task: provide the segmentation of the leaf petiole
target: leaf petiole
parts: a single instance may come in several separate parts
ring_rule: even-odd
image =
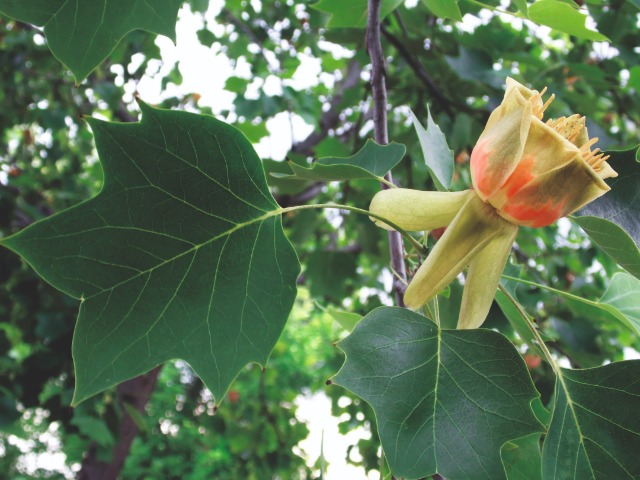
[[[326,203],[324,204],[314,204],[293,206],[279,209],[274,212],[283,214],[292,211],[308,209],[338,209],[350,211],[371,217],[381,221],[400,233],[404,237],[407,239],[418,252],[425,253],[425,247],[417,240],[406,231],[394,223],[383,217],[366,210],[351,206],[332,203]]]

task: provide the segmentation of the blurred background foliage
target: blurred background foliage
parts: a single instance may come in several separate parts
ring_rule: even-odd
[[[224,88],[234,98],[231,109],[198,104],[207,92],[184,91],[182,62],[167,65],[153,36],[137,31],[127,36],[108,59],[79,86],[47,49],[42,33],[34,27],[0,17],[0,235],[4,236],[95,194],[101,186],[101,173],[90,131],[81,116],[98,114],[116,121],[135,121],[138,109],[133,98],[145,78],[158,79],[164,93],[160,106],[213,114],[236,125],[257,145],[274,141],[272,120],[285,111],[295,137],[286,157],[301,164],[323,156],[350,156],[372,135],[368,56],[364,49],[364,29],[327,27],[330,16],[311,7],[308,1],[189,0],[182,8],[180,20],[194,22],[200,43],[228,59],[231,74]],[[140,430],[123,467],[122,478],[205,479],[321,478],[323,458],[311,458],[296,446],[309,434],[306,424],[296,416],[300,398],[320,392],[330,398],[343,434],[360,426],[370,433],[344,453],[348,460],[370,472],[380,468],[379,446],[372,412],[362,401],[324,382],[339,369],[343,357],[332,345],[347,332],[333,319],[343,311],[361,315],[390,302],[391,275],[385,235],[366,218],[343,211],[316,212],[300,211],[285,215],[285,227],[303,262],[299,297],[287,327],[264,373],[255,364],[242,372],[216,413],[209,393],[183,362],[166,364],[144,414],[133,417]],[[548,112],[552,118],[577,112],[587,116],[590,135],[599,137],[602,149],[637,145],[640,119],[640,24],[637,1],[586,1],[596,29],[612,43],[586,41],[487,10],[475,2],[461,2],[465,23],[439,20],[422,3],[408,0],[383,21],[383,47],[388,60],[389,139],[406,144],[409,152],[393,174],[399,186],[433,189],[409,115],[409,108],[425,124],[428,107],[456,156],[454,191],[469,187],[468,156],[489,114],[501,99],[507,75],[540,90],[544,85],[557,95]],[[69,407],[74,380],[70,346],[78,303],[44,284],[16,255],[0,249],[0,478],[72,478],[89,450],[108,463],[120,434],[118,427],[123,408],[114,389],[73,408]],[[514,269],[525,278],[588,299],[599,299],[619,267],[590,242],[579,227],[566,220],[545,229],[522,229],[513,254]],[[567,365],[584,368],[618,360],[640,344],[625,328],[576,303],[539,288],[519,286],[518,299],[536,319],[556,355]],[[380,186],[367,180],[326,184],[267,177],[281,206],[334,201],[364,208]],[[553,390],[552,371],[521,341],[495,304],[486,327],[498,329],[519,346],[546,405]],[[455,282],[438,306],[443,325],[455,325],[462,287]],[[57,471],[40,468],[33,459],[44,452],[63,456]],[[266,172],[287,172],[282,158],[264,158]],[[311,72],[314,79],[300,88],[299,76]],[[293,126],[305,122],[304,135]]]

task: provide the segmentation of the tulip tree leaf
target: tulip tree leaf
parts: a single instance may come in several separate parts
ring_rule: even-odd
[[[299,266],[294,249],[283,234],[279,207],[270,195],[260,161],[248,140],[236,129],[209,116],[160,110],[141,104],[143,114],[141,123],[119,124],[89,119],[105,174],[104,187],[96,197],[31,226],[0,242],[19,254],[50,284],[82,301],[73,342],[76,377],[74,404],[173,358],[187,360],[219,402],[238,372],[249,362],[265,363],[284,326],[295,297]]]
[[[586,28],[586,16],[581,13],[575,8],[567,3],[557,0],[538,0],[528,7],[528,18],[535,22],[549,27],[554,29],[583,39],[595,41],[608,41],[609,39],[598,32]]]
[[[590,216],[572,216],[571,218],[579,225],[600,248],[622,267],[638,278],[640,278],[640,250],[634,241],[624,229],[611,221],[602,218]]]
[[[441,330],[424,316],[402,308],[382,307],[371,312],[358,323],[351,334],[337,345],[347,354],[345,362],[334,381],[361,397],[373,407],[384,452],[394,474],[399,477],[418,478],[438,473],[447,478],[464,479],[489,478],[506,479],[499,452],[505,443],[543,430],[531,410],[531,402],[538,397],[523,360],[510,342],[500,334],[486,330]]]
[[[611,190],[601,197],[590,203],[576,213],[576,216],[590,216],[602,218],[616,224],[626,231],[636,244],[640,246],[640,164],[638,160],[639,150],[635,148],[627,151],[614,151],[606,152],[612,156],[608,162],[619,176],[608,180]],[[596,240],[609,253],[619,247],[621,241],[625,241],[619,234],[611,229],[601,233]],[[612,239],[608,242],[603,234],[607,234]],[[606,228],[598,224],[597,228],[601,229]]]
[[[328,25],[329,28],[349,27],[362,28],[366,28],[367,22],[368,0],[351,0],[347,2],[343,0],[319,0],[318,2],[311,5],[314,9],[331,15]],[[382,20],[405,1],[403,0],[382,0],[380,15]]]
[[[72,71],[78,83],[88,76],[114,49],[118,43],[128,32],[138,29],[166,36],[175,41],[175,26],[178,9],[184,0],[155,0],[151,2],[147,0],[78,0],[74,1],[62,0],[0,0],[0,12],[14,19],[44,27],[44,31],[48,45],[53,55]]]
[[[291,161],[287,163],[294,175],[271,174],[279,178],[312,181],[338,181],[360,179],[374,179],[378,180],[399,163],[405,153],[406,149],[404,145],[393,142],[387,145],[380,145],[369,139],[361,150],[354,155],[346,158],[338,157],[327,157],[318,159],[308,167],[303,166]]]
[[[556,382],[551,421],[543,447],[543,478],[547,480],[564,479],[580,480],[587,479],[640,479],[640,456],[637,449],[640,441],[640,360],[613,363],[602,367],[583,370],[562,370]]]
[[[462,21],[462,15],[460,9],[456,0],[423,0],[428,9],[434,14],[440,18],[444,19],[449,18],[456,21]]]
[[[454,170],[454,160],[453,151],[449,148],[444,135],[438,126],[434,121],[429,110],[426,130],[411,111],[411,117],[421,145],[425,162],[437,188],[440,192],[449,190],[453,176]]]

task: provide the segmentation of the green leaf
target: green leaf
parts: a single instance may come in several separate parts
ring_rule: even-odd
[[[640,336],[640,280],[632,276],[625,273],[618,273],[613,276],[607,289],[599,301],[600,307],[613,315]]]
[[[436,186],[439,191],[446,191],[450,188],[454,170],[454,152],[448,146],[446,138],[428,111],[427,129],[424,128],[414,114],[411,111],[411,118],[422,148],[425,163],[433,179]]]
[[[310,167],[305,167],[291,161],[287,162],[294,175],[274,175],[286,179],[296,179],[310,181],[338,181],[358,179],[373,179],[378,180],[399,163],[405,153],[406,149],[404,145],[393,142],[387,145],[380,145],[369,139],[361,150],[354,155],[346,158],[338,157],[327,157],[316,160]]]
[[[623,268],[638,278],[640,278],[640,250],[636,244],[626,231],[616,224],[602,218],[591,216],[572,216],[571,219],[577,223],[599,247]]]
[[[640,164],[638,160],[640,150],[635,148],[624,151],[611,151],[607,152],[612,157],[607,161],[617,173],[618,177],[608,180],[611,190],[601,197],[585,206],[574,215],[579,216],[593,216],[603,218],[616,224],[626,231],[636,244],[640,246]],[[620,235],[612,237],[613,245],[606,244],[610,250],[619,246]]]
[[[585,370],[562,370],[556,382],[551,423],[543,447],[543,476],[544,480],[567,479],[577,480],[594,479],[640,479],[640,457],[638,450],[640,439],[640,361],[625,361]]]
[[[439,330],[435,324],[422,315],[400,308],[382,307],[370,312],[338,346],[346,353],[346,361],[334,381],[367,401],[375,411],[383,449],[395,476],[416,478],[438,474],[451,479],[506,478],[499,451],[506,442],[543,430],[531,410],[531,402],[539,396],[532,383],[523,360],[508,340],[496,332],[485,330]]]
[[[105,176],[104,187],[95,198],[39,222],[0,242],[18,253],[50,284],[82,301],[73,342],[76,377],[75,404],[111,386],[145,372],[169,359],[180,358],[187,360],[219,402],[238,372],[249,362],[265,363],[285,324],[294,299],[299,266],[296,255],[282,230],[279,207],[270,195],[259,159],[242,132],[209,116],[154,109],[141,102],[142,122],[123,125],[90,119]]]
[[[327,308],[327,313],[343,328],[347,331],[351,332],[362,318],[362,316],[358,314],[335,309],[333,308]]]
[[[541,465],[540,434],[536,433],[522,438],[508,442],[502,449],[501,455],[508,480],[541,480]]]
[[[462,21],[462,15],[460,9],[456,0],[423,0],[428,9],[434,14],[439,17],[443,19],[449,18],[456,21]]]
[[[328,25],[329,28],[349,27],[362,28],[366,28],[367,22],[368,0],[351,0],[347,2],[343,0],[320,0],[316,3],[311,5],[314,9],[331,15]],[[405,0],[382,0],[380,16],[383,19],[399,6]]]
[[[512,0],[512,4],[520,11],[525,18],[528,18],[529,13],[528,12],[528,4],[526,0]]]
[[[585,24],[587,17],[581,13],[575,8],[567,3],[556,0],[538,0],[529,6],[529,19],[535,22],[586,40],[599,41],[610,41],[607,37],[595,31],[587,29]]]
[[[118,43],[128,32],[138,29],[166,36],[175,41],[175,26],[178,10],[184,0],[155,0],[151,2],[144,0],[104,0],[100,2],[93,0],[0,0],[0,12],[14,19],[44,27],[47,43],[53,55],[72,71],[77,83],[87,77],[114,49]]]

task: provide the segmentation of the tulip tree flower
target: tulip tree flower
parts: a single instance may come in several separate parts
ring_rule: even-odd
[[[417,231],[448,227],[427,258],[414,275],[405,293],[404,300],[409,308],[418,309],[437,294],[468,266],[458,328],[477,328],[483,323],[488,313],[503,270],[520,226],[541,227],[549,225],[602,195],[610,189],[603,179],[618,176],[599,149],[591,150],[598,138],[588,139],[584,116],[576,115],[543,121],[544,112],[554,97],[543,103],[542,96],[545,92],[532,91],[508,77],[505,95],[500,106],[493,111],[471,155],[470,164],[473,189],[461,192],[439,192],[392,189],[379,192],[371,202],[370,211],[406,230]],[[374,220],[379,227],[391,228],[379,220]]]

